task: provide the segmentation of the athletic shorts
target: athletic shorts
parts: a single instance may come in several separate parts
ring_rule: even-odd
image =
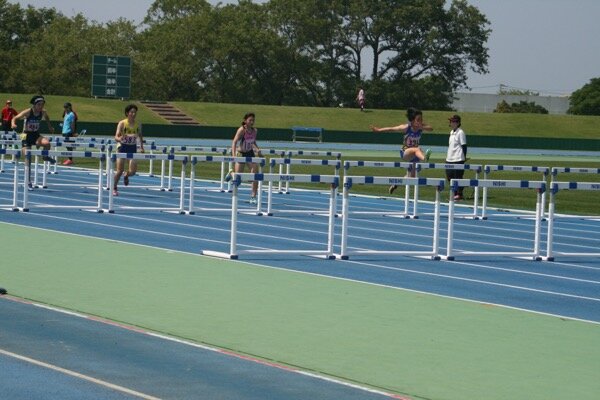
[[[137,153],[137,145],[135,144],[131,145],[121,144],[121,146],[119,146],[117,152],[120,153]]]
[[[249,150],[251,151],[243,152],[238,151],[237,154],[238,157],[255,157],[255,154],[253,150]]]
[[[22,147],[31,149],[34,145],[35,147],[38,140],[41,136],[39,132],[30,132],[28,133],[23,133],[20,135],[22,142]]]
[[[403,147],[400,151],[400,159],[401,157],[402,161],[407,161],[405,160],[404,159],[404,155],[405,149],[408,147]],[[416,155],[413,159],[407,162],[416,163],[421,161]]]

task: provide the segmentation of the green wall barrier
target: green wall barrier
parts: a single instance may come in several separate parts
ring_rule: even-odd
[[[588,139],[540,138],[513,136],[485,136],[468,133],[467,137],[470,147],[566,150],[600,151],[600,140]],[[144,135],[148,137],[203,139],[219,139],[232,140],[237,127],[199,126],[143,124]],[[324,130],[323,137],[323,143],[356,143],[379,144],[402,145],[402,135],[390,133],[378,133],[359,131],[332,131]],[[111,136],[115,134],[116,123],[78,122],[78,130],[87,129],[87,136]],[[259,128],[259,140],[268,141],[292,141],[292,128]],[[448,146],[448,133],[426,133],[421,140],[423,145],[436,146]],[[58,135],[61,129],[57,122],[52,123]],[[41,129],[45,129],[43,123]]]

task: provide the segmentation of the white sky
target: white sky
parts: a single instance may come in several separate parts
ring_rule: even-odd
[[[489,74],[481,75],[470,73],[468,83],[473,92],[496,93],[499,85],[503,84],[514,88],[534,90],[545,94],[563,95],[579,89],[593,78],[600,77],[600,24],[598,20],[600,13],[600,0],[467,0],[484,14],[491,23],[492,33],[488,41],[489,55]],[[138,22],[142,21],[154,0],[8,0],[22,5],[33,4],[37,7],[53,7],[70,17],[81,11],[88,19],[105,22],[122,17]],[[236,1],[220,1],[225,4]],[[213,5],[219,1],[210,1]]]

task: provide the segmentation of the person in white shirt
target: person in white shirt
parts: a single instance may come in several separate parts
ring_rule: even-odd
[[[449,137],[449,144],[447,152],[446,161],[447,164],[465,164],[467,152],[467,142],[465,133],[461,127],[461,117],[458,115],[453,115],[449,120],[449,122],[451,129]],[[446,169],[446,177],[449,182],[452,179],[462,179],[464,175],[464,169]],[[455,200],[463,200],[463,187],[459,187],[457,191],[453,195]]]

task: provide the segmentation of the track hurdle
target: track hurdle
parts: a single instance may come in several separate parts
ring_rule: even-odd
[[[61,148],[67,148],[67,151],[81,151],[81,149],[97,149],[101,152],[105,152],[106,146],[100,141],[91,141],[87,142],[83,141],[58,141],[58,140],[52,143],[52,147],[55,151]],[[58,174],[59,159],[57,156],[56,161],[52,168],[51,174]]]
[[[413,171],[420,171],[420,163],[404,162],[390,162],[368,161],[350,160],[352,161],[344,161],[344,175],[348,175],[351,167],[360,167],[383,168],[401,168],[406,169],[408,175]],[[418,199],[415,197],[413,201],[413,215],[409,214],[410,192],[409,185],[408,183],[404,185],[405,190],[404,203],[404,212],[400,213],[386,213],[386,215],[399,215],[408,218],[415,217],[416,210],[416,206]],[[355,211],[352,213],[366,213],[381,214],[381,212],[363,212]],[[415,196],[419,193],[415,192]]]
[[[6,155],[11,155],[14,160],[15,160],[13,172],[13,181],[12,185],[13,189],[13,197],[12,204],[0,205],[0,208],[8,209],[12,211],[17,211],[19,210],[17,202],[18,202],[19,180],[19,165],[18,161],[21,155],[21,150],[17,149],[10,149],[0,148],[0,155],[2,158]]]
[[[115,164],[117,159],[153,160],[169,161],[169,160],[181,162],[180,188],[179,197],[179,207],[151,207],[129,206],[120,206],[119,209],[128,210],[153,210],[169,212],[176,212],[180,214],[186,213],[184,209],[185,193],[186,166],[189,160],[189,156],[180,156],[172,154],[157,154],[135,153],[112,153],[110,161],[111,159],[108,175],[108,179],[109,195],[107,212],[114,213],[115,208],[113,191],[114,183],[113,164]]]
[[[427,169],[438,170],[448,170],[448,169],[455,170],[473,171],[475,175],[474,178],[475,180],[479,179],[479,175],[483,169],[482,165],[474,164],[461,164],[439,163],[419,163],[420,169],[415,176],[419,177],[419,172]],[[480,218],[478,216],[479,188],[475,186],[473,197],[473,214],[455,214],[455,217],[459,217],[476,219]],[[414,186],[415,193],[414,197],[416,203],[418,200],[418,194],[419,186]],[[453,189],[449,191],[449,197],[453,197]],[[415,217],[417,214],[416,208],[414,211]]]
[[[541,195],[546,189],[546,181],[540,181],[499,180],[485,180],[453,179],[450,183],[451,189],[457,190],[459,186],[466,187],[473,187],[505,189],[511,188],[524,189],[535,189],[537,194],[534,233],[534,245],[532,251],[528,252],[512,252],[490,251],[461,251],[455,250],[453,245],[454,239],[454,214],[455,202],[452,196],[450,199],[448,214],[447,247],[446,260],[454,260],[456,255],[464,255],[507,256],[530,258],[537,261],[541,260],[540,253],[540,241],[542,208]]]
[[[337,160],[340,160],[342,156],[342,152],[320,151],[296,150],[284,150],[285,154],[282,158],[292,158],[298,156],[323,157],[333,157]],[[285,191],[283,187],[284,182],[280,181],[278,185],[278,193],[283,194],[290,194],[290,182],[285,182]],[[286,164],[285,173],[287,175],[291,174],[291,164]],[[279,173],[284,174],[283,168],[283,164],[280,166]]]
[[[600,177],[600,168],[589,168],[581,167],[583,168],[563,167],[553,167],[551,170],[551,184],[557,180],[558,174],[574,174],[597,175]],[[562,218],[591,219],[596,219],[600,218],[599,215],[584,216],[572,215],[566,215],[562,214],[558,215],[555,212],[555,218],[559,217]]]
[[[213,156],[208,155],[204,156],[191,156],[191,163],[190,182],[189,191],[189,200],[188,209],[185,213],[193,214],[197,211],[222,211],[225,209],[203,208],[198,208],[194,206],[196,173],[196,165],[200,162],[210,162],[231,163],[256,163],[259,167],[259,174],[261,174],[266,161],[262,158],[221,156]],[[262,200],[262,181],[259,181],[259,184],[257,192],[257,207],[250,211],[261,215],[260,209]]]
[[[445,179],[419,178],[406,178],[384,177],[362,176],[344,176],[343,197],[341,249],[338,257],[344,260],[348,260],[350,255],[403,255],[423,257],[427,257],[435,260],[439,260],[440,200],[440,192],[444,189]],[[423,251],[391,250],[348,250],[348,241],[350,190],[354,184],[398,185],[431,186],[436,188],[435,208],[433,226],[433,238],[431,250]]]
[[[284,175],[281,172],[283,166],[289,167],[291,165],[320,166],[329,166],[334,168],[333,175],[338,177],[341,166],[341,161],[339,160],[300,159],[284,158],[271,158],[269,161],[269,171],[271,174],[275,173],[273,170],[275,166],[279,166],[279,175]],[[273,213],[272,205],[273,185],[273,181],[270,181],[268,185],[267,198],[267,215],[272,217]],[[328,211],[322,210],[287,210],[284,212],[309,213],[322,213]],[[288,186],[290,181],[285,181]],[[281,183],[283,179],[278,182]],[[291,174],[284,174],[289,175]]]
[[[170,148],[170,151],[175,153],[180,152],[191,153],[190,156],[197,155],[201,155],[198,153],[210,154],[214,154],[219,155],[226,156],[229,151],[229,148],[223,147],[213,147],[191,146],[176,146]],[[216,190],[220,192],[225,192],[225,177],[228,170],[227,166],[232,164],[222,161],[220,167],[220,187],[217,189],[209,188],[206,190]]]
[[[334,207],[336,199],[336,190],[339,183],[339,177],[332,175],[306,175],[300,174],[296,175],[262,174],[237,173],[233,181],[233,187],[231,209],[231,219],[230,248],[228,253],[206,250],[201,251],[201,254],[215,257],[233,259],[238,259],[239,255],[248,254],[295,254],[300,255],[323,256],[328,259],[334,259],[333,250],[334,230],[335,224]],[[261,249],[239,250],[237,241],[238,221],[238,202],[239,200],[238,189],[242,182],[256,181],[263,182],[277,182],[280,180],[293,180],[294,182],[311,183],[323,183],[331,185],[330,194],[330,202],[328,224],[328,238],[326,248],[310,250],[302,249]]]
[[[26,150],[26,160],[24,168],[23,191],[22,207],[21,211],[28,212],[32,207],[29,198],[29,174],[31,166],[31,158],[41,156],[55,157],[60,156],[78,158],[90,158],[99,160],[98,161],[97,202],[95,206],[69,205],[41,204],[35,204],[33,208],[50,208],[55,209],[59,208],[74,209],[86,209],[93,210],[97,212],[102,212],[103,176],[102,178],[103,164],[106,158],[104,153],[98,152],[63,151],[41,150]],[[81,186],[81,184],[74,184],[56,184],[59,186]],[[47,188],[46,175],[45,173],[42,188]]]
[[[555,211],[555,197],[559,190],[579,190],[600,191],[600,183],[582,182],[552,182],[550,186],[550,195],[548,215],[548,222],[547,245],[545,260],[554,261],[554,255],[568,256],[595,257],[600,257],[600,252],[592,252],[582,253],[558,251],[554,250],[554,233]]]
[[[485,165],[484,170],[484,180],[488,180],[491,172],[496,171],[528,172],[541,173],[543,181],[546,181],[550,170],[548,167],[526,166],[491,165]],[[482,194],[482,202],[481,219],[488,219],[487,211],[488,191],[488,187],[483,187]],[[542,202],[542,217],[544,217],[545,201],[546,192],[543,191],[541,200]],[[515,217],[518,215],[511,214],[511,216]]]

